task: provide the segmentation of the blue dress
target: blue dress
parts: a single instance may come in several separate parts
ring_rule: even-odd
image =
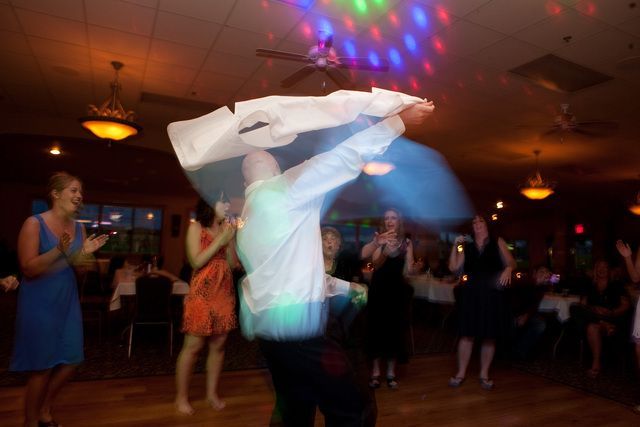
[[[60,258],[43,274],[34,278],[23,278],[19,288],[16,321],[16,333],[14,351],[10,366],[10,371],[35,371],[48,369],[61,364],[77,364],[83,361],[83,339],[82,318],[75,275],[73,270],[66,259]],[[39,255],[48,251],[58,245],[58,239],[49,229],[40,215],[35,215],[40,224],[39,237]],[[74,239],[70,247],[71,253],[81,249],[82,242],[82,225],[76,222]]]

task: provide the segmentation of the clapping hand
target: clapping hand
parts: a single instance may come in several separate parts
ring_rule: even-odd
[[[221,223],[220,237],[224,246],[231,241],[235,234],[236,228],[236,222],[232,219],[227,219]]]
[[[93,253],[102,247],[108,240],[108,235],[104,234],[97,236],[94,233],[84,240],[82,248],[82,254],[87,255]]]
[[[374,240],[377,246],[382,246],[388,244],[390,244],[396,241],[397,241],[397,233],[394,231],[387,231],[382,233],[378,233],[376,232],[374,236]]]
[[[0,278],[0,287],[2,287],[3,288],[5,292],[16,289],[18,287],[19,283],[16,277],[14,276],[6,276],[8,277]]]
[[[62,254],[66,256],[71,243],[71,237],[69,233],[65,232],[63,232],[59,239],[58,243],[57,248]]]

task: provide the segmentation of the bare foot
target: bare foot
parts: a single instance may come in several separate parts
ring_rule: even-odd
[[[218,397],[216,395],[215,397],[211,397],[207,399],[207,401],[212,408],[217,411],[219,411],[225,408],[226,407],[226,403]]]
[[[195,411],[188,401],[175,401],[175,406],[178,413],[185,415],[193,415]]]

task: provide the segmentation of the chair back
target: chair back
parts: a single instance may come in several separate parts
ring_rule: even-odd
[[[136,278],[136,304],[134,322],[141,323],[171,322],[171,299],[173,284],[171,280],[164,276],[153,274],[148,274]]]
[[[105,290],[99,272],[94,270],[88,270],[81,275],[79,282],[80,289],[79,290],[80,297],[81,299],[88,296],[103,296],[109,293],[109,289]]]

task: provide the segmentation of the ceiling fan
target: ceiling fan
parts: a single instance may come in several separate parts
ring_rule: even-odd
[[[599,121],[595,120],[583,121],[578,121],[575,115],[569,111],[569,104],[560,104],[560,113],[554,118],[554,122],[550,128],[542,134],[542,137],[554,136],[559,135],[562,141],[565,134],[572,133],[579,134],[590,137],[602,137],[606,136],[612,131],[618,128],[618,123],[613,121]]]
[[[338,57],[336,51],[333,47],[333,35],[323,31],[319,31],[317,45],[311,47],[307,54],[303,54],[260,48],[256,49],[256,56],[273,58],[308,63],[306,65],[281,81],[281,86],[285,88],[289,88],[311,74],[315,71],[325,72],[341,89],[348,89],[354,86],[353,82],[346,76],[338,70],[339,68],[367,70],[372,71],[388,71],[389,67],[388,61],[384,59],[379,59],[375,64],[367,58],[361,57]]]

